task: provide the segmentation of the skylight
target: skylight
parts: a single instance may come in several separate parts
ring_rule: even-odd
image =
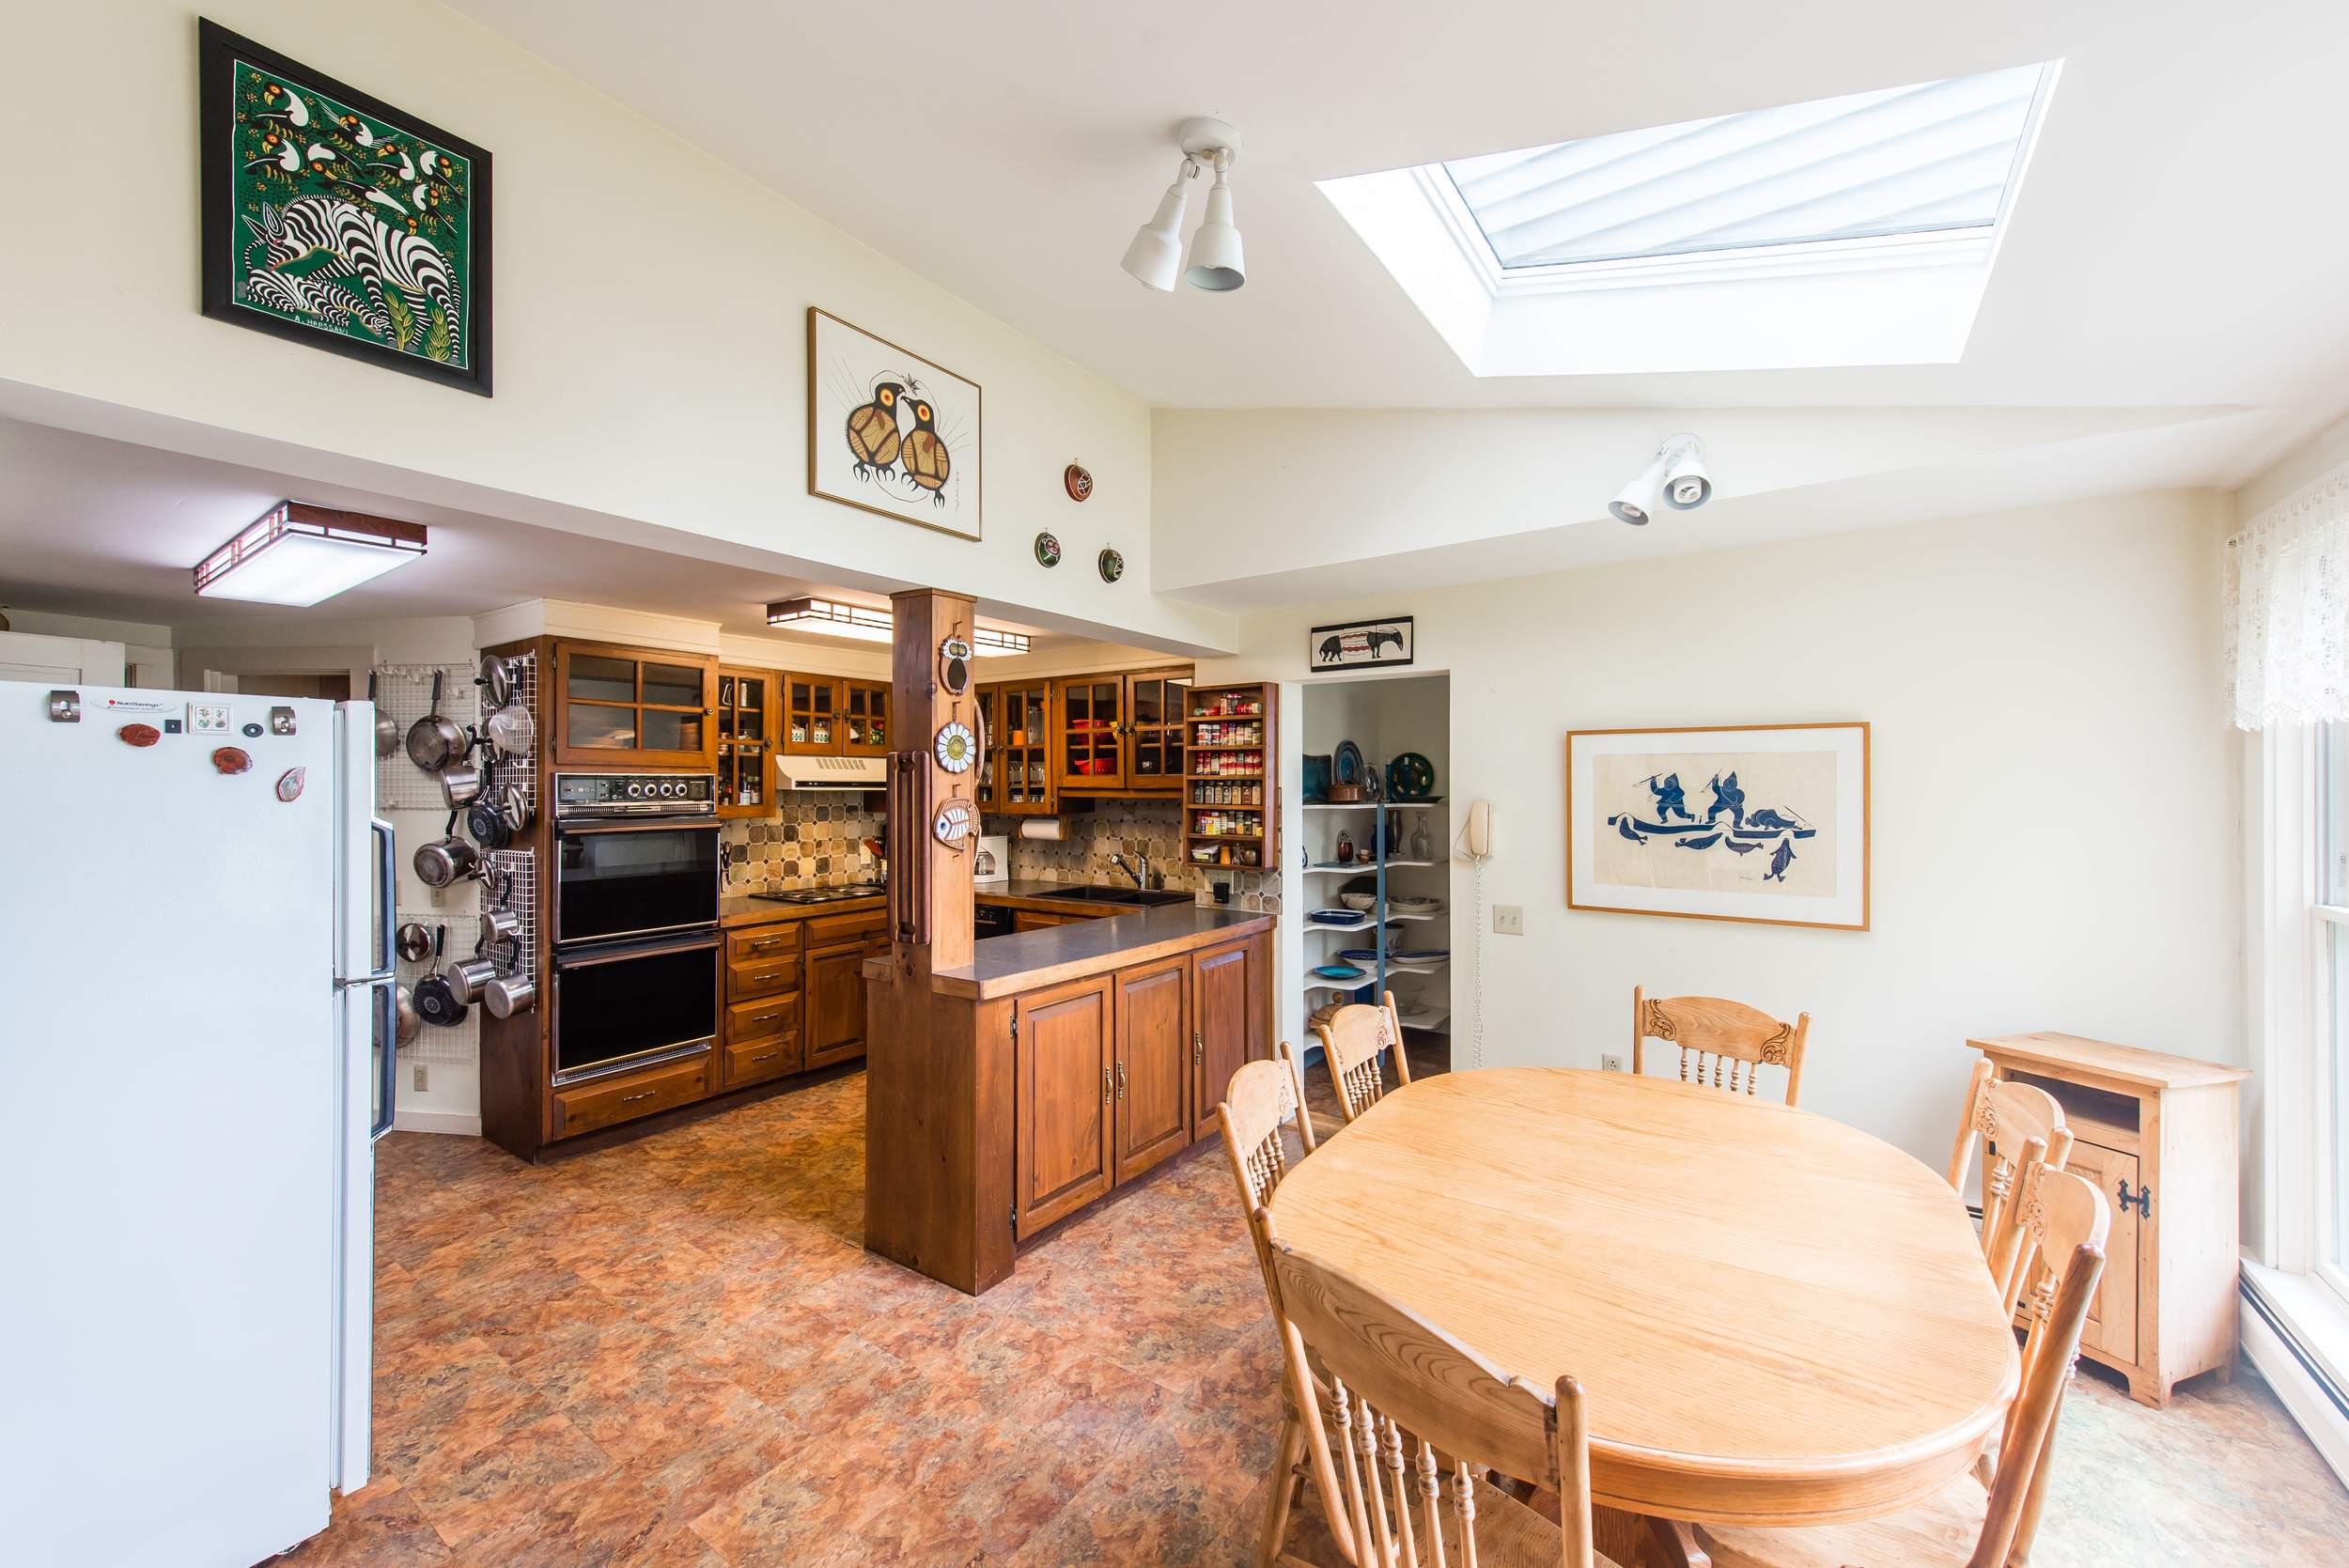
[[[1450,162],[1441,166],[1503,269],[1670,256],[1735,249],[1991,228],[2020,162],[2045,68],[2035,65]]]
[[[1484,378],[1956,363],[1963,353],[2061,71],[2058,61],[1318,182],[1320,188],[1470,372]]]

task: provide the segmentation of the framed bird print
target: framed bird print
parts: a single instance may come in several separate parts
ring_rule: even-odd
[[[808,313],[808,488],[811,494],[975,541],[981,537],[983,466],[980,385],[812,305]]]
[[[1870,727],[1865,722],[1767,726],[1574,731],[1566,739],[1568,903],[1571,908],[1865,930],[1870,921]]]
[[[198,23],[203,313],[210,317],[487,395],[490,393],[490,157],[473,144],[211,23]]]

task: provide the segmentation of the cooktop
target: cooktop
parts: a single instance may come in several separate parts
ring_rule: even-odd
[[[817,887],[753,893],[748,896],[755,899],[792,905],[808,905],[881,896],[886,892],[882,884],[852,884],[847,885]]]

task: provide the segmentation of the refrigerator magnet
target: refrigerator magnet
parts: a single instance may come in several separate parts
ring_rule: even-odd
[[[298,800],[303,792],[306,779],[306,768],[295,767],[285,771],[276,782],[274,788],[275,797],[281,801],[289,803]]]
[[[223,746],[211,753],[211,761],[217,772],[229,777],[248,772],[252,766],[252,758],[244,750],[232,746]]]

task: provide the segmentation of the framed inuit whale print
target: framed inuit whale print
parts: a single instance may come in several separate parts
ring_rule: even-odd
[[[1865,722],[1759,726],[1573,731],[1566,739],[1568,903],[1571,908],[1865,930],[1870,919],[1870,727]]]
[[[808,314],[808,488],[811,494],[974,541],[981,537],[982,468],[981,386],[812,305]]]
[[[487,395],[490,393],[490,157],[474,144],[203,20],[198,26],[202,306],[204,315]]]

